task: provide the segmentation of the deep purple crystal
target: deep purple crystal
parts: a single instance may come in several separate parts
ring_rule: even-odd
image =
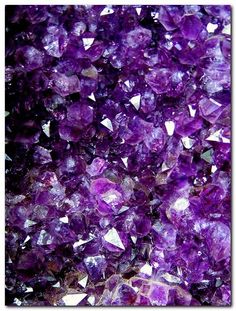
[[[5,111],[6,123],[6,304],[22,306],[229,306],[231,302],[231,65],[231,7],[226,5],[15,5],[6,7],[6,66],[5,70],[6,100]]]

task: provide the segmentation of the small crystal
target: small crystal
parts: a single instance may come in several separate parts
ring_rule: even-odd
[[[114,189],[111,189],[106,192],[102,193],[101,196],[102,200],[108,204],[114,204],[121,199],[122,196],[121,196],[120,192],[119,192]]]
[[[140,15],[141,13],[142,8],[136,8],[137,15]]]
[[[16,306],[21,306],[22,304],[22,302],[17,298],[14,299],[14,304],[18,305]]]
[[[31,239],[29,235],[27,235],[27,236],[23,242],[22,245],[24,245]]]
[[[63,217],[59,218],[60,222],[64,223],[68,223],[69,221],[68,216]]]
[[[128,157],[123,157],[125,158],[121,158],[121,159],[127,169],[128,165]]]
[[[61,285],[59,281],[57,283],[52,286],[52,287],[56,288],[60,288]]]
[[[24,224],[24,228],[27,228],[35,225],[36,223],[37,225],[37,222],[27,219]]]
[[[181,279],[179,277],[172,275],[167,272],[161,275],[161,277],[165,279],[167,281],[171,283],[181,283]]]
[[[49,245],[51,244],[53,240],[51,236],[44,230],[41,230],[38,238],[37,243],[39,245]]]
[[[229,24],[225,26],[222,31],[223,34],[231,35],[231,25]]]
[[[55,29],[57,28],[53,26],[52,27],[54,32],[56,33],[49,33],[45,35],[42,41],[44,48],[50,56],[56,57],[59,58],[62,56],[66,48],[68,43],[67,32],[62,28]]]
[[[95,238],[91,235],[88,239],[85,240],[81,239],[73,244],[73,248],[76,248],[93,240]]]
[[[84,263],[91,279],[93,280],[91,281],[97,281],[104,277],[104,273],[106,269],[107,265],[106,260],[104,256],[90,256],[92,257],[87,257],[84,259]]]
[[[76,36],[79,36],[85,32],[86,28],[86,27],[85,23],[84,23],[80,21],[81,22],[77,22],[73,25],[72,34]]]
[[[218,130],[212,134],[208,137],[207,136],[206,140],[220,142],[221,140],[221,130],[222,129]]]
[[[196,111],[197,110],[190,105],[188,105],[189,111],[191,117],[195,117]]]
[[[211,170],[212,173],[215,173],[217,170],[217,166],[216,165],[212,165]]]

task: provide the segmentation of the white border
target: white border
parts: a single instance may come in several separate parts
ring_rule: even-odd
[[[1,310],[7,308],[5,305],[5,274],[4,251],[5,253],[4,244],[4,236],[5,216],[4,212],[5,200],[5,183],[4,176],[5,172],[4,161],[4,150],[5,142],[4,144],[5,137],[4,120],[5,111],[4,113],[5,100],[4,96],[5,92],[4,76],[5,56],[4,45],[5,47],[5,5],[13,4],[18,5],[41,4],[51,5],[56,4],[65,5],[72,4],[70,5],[99,4],[121,4],[125,5],[132,4],[159,5],[163,4],[168,5],[174,4],[196,5],[202,4],[203,5],[210,4],[219,5],[228,4],[232,6],[232,11],[234,11],[234,0],[227,1],[221,0],[207,1],[209,0],[202,1],[190,0],[192,1],[174,0],[176,1],[166,0],[161,3],[161,1],[153,0],[137,0],[128,2],[127,0],[119,1],[110,0],[106,1],[86,0],[81,2],[77,0],[64,1],[60,0],[40,0],[22,1],[0,0],[0,22],[1,28],[0,50],[1,54],[0,61],[1,66],[0,75],[1,86],[0,93],[1,98],[0,111],[0,148],[2,161],[0,161],[0,203],[2,216],[0,217],[1,225],[0,245],[1,249],[0,265],[0,280],[2,285],[0,295],[0,306]],[[234,202],[236,202],[236,197],[232,187],[232,229],[233,245],[232,243],[233,250],[232,255],[235,261],[235,255],[236,227],[235,212],[233,212]],[[233,135],[236,133],[236,110],[234,106],[234,101],[235,97],[233,91],[233,85],[232,88],[232,115],[234,123],[232,121]],[[232,161],[235,155],[236,157],[235,146],[235,140],[233,140],[232,149]],[[232,301],[235,305],[235,296],[234,285],[232,288]],[[232,33],[235,34],[235,22],[232,17]],[[235,167],[233,164],[233,177],[232,184],[235,185]],[[232,67],[232,83],[235,77],[235,66]],[[51,307],[38,307],[38,309],[48,310],[52,310]],[[235,274],[232,266],[232,283],[235,278]],[[235,46],[233,46],[233,59],[235,59]],[[210,307],[211,310],[219,310],[219,307]],[[115,310],[123,310],[124,307],[116,307]],[[146,307],[138,307],[138,310],[146,310]],[[137,311],[137,307],[130,307],[128,308]],[[178,310],[185,310],[185,307],[178,307]],[[78,307],[72,307],[71,310],[78,310]],[[60,306],[60,310],[66,310],[68,309]],[[91,309],[90,307],[85,307],[85,311]],[[27,310],[31,310],[34,307],[27,307]],[[194,311],[195,307],[194,307],[187,308]],[[162,307],[166,309],[173,307]],[[112,307],[105,307],[108,309]]]

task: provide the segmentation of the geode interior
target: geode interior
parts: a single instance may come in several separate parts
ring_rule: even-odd
[[[206,305],[223,306],[231,304],[230,265],[231,239],[231,154],[230,135],[231,125],[231,37],[230,33],[231,7],[207,5],[125,6],[72,5],[24,6],[6,6],[6,248],[6,304],[21,306],[114,306],[197,306]]]

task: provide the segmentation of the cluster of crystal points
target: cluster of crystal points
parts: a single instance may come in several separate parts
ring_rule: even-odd
[[[6,6],[6,265],[6,304],[19,306],[108,305],[160,306],[173,305],[231,305],[230,268],[230,90],[230,20],[231,8],[227,6],[194,5],[178,6]]]

